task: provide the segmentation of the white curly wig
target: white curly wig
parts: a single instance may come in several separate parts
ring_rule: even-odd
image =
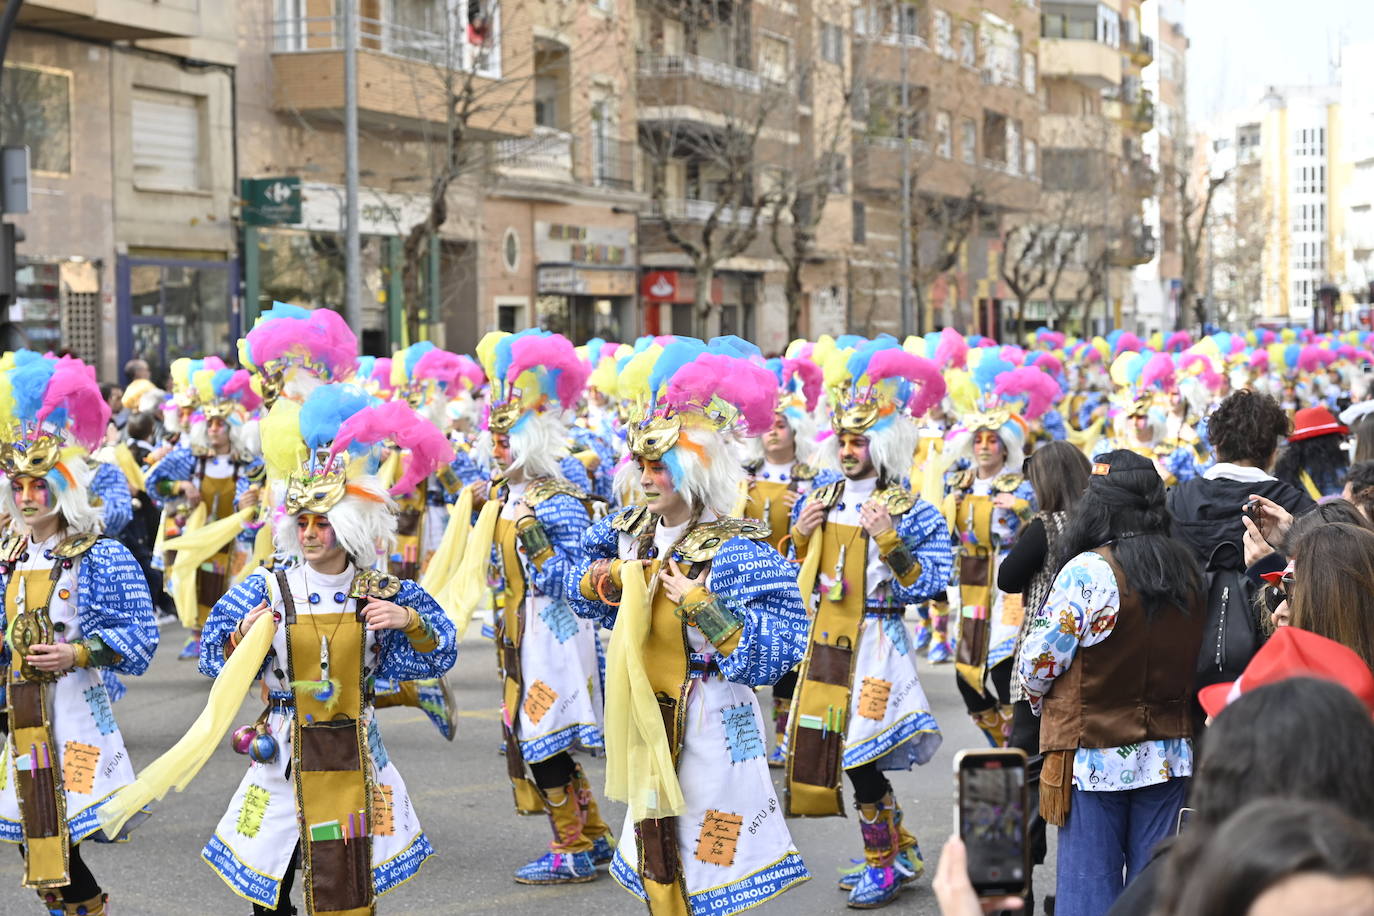
[[[57,467],[46,476],[50,495],[55,498],[55,505],[61,516],[68,534],[99,534],[103,531],[104,511],[102,506],[92,504],[89,487],[94,473],[84,460],[76,457],[61,460],[60,466],[71,479],[70,485]],[[16,527],[22,528],[23,520],[8,481],[0,490],[0,512],[8,516]]]
[[[868,430],[870,458],[880,478],[891,483],[902,481],[910,475],[913,458],[919,439],[919,426],[905,414],[894,414],[887,422]],[[837,471],[841,470],[839,459],[840,435],[831,435],[821,445],[816,453],[820,468]]]
[[[675,487],[694,512],[709,509],[719,516],[729,516],[739,499],[744,481],[744,472],[737,454],[723,436],[714,429],[698,426],[683,426],[679,432],[678,443],[664,455],[663,462],[668,467]],[[632,461],[627,466],[639,475],[638,463]],[[617,473],[617,486],[625,468]]]
[[[371,569],[390,553],[395,544],[397,524],[396,505],[378,478],[369,476],[349,481],[349,492],[325,514],[336,533],[338,542],[359,569]],[[279,551],[299,559],[303,554],[296,525],[296,516],[282,512],[274,523],[275,541]],[[275,484],[276,503],[280,505],[285,495],[285,483]]]
[[[523,469],[526,479],[561,478],[563,474],[560,462],[570,454],[566,427],[556,414],[549,412],[532,412],[525,415],[510,432],[510,445],[513,461],[509,470]],[[473,443],[473,458],[479,466],[492,467],[492,435],[489,430],[484,430]]]

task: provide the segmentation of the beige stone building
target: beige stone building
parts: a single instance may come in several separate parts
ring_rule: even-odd
[[[33,169],[31,213],[10,217],[26,235],[19,247],[18,298],[7,317],[36,349],[68,348],[99,366],[102,378],[116,379],[121,361],[142,354],[161,366],[180,355],[226,351],[237,332],[234,203],[233,82],[237,53],[232,5],[199,3],[194,0],[99,0],[31,0],[23,5],[5,62],[3,140],[7,145],[28,145]]]

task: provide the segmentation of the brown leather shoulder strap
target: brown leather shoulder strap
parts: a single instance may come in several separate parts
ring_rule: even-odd
[[[293,597],[287,580],[285,571],[281,569],[275,569],[274,575],[278,584],[284,607],[283,621],[289,626],[296,622],[296,610]]]

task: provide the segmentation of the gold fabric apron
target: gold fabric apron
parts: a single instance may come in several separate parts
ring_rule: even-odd
[[[686,625],[677,613],[677,604],[657,587],[657,575],[663,562],[656,558],[646,568],[645,574],[650,590],[650,630],[644,646],[644,659],[651,685],[659,704],[675,767],[679,765],[685,732],[686,702],[691,680],[688,674],[688,661],[691,651]],[[650,911],[655,916],[686,916],[691,912],[678,842],[676,818],[645,819],[636,824],[638,864]],[[694,566],[684,571],[690,576],[695,577],[700,567]]]
[[[791,507],[787,504],[786,495],[792,488],[792,484],[770,480],[756,479],[749,484],[749,491],[743,514],[744,518],[755,519],[765,522],[769,527],[769,534],[765,541],[782,553],[789,532]]]
[[[211,609],[229,588],[231,574],[230,563],[235,541],[231,540],[224,550],[214,555],[200,566],[196,573],[197,619],[197,629],[203,629]],[[201,498],[207,507],[206,524],[228,517],[235,512],[237,466],[234,474],[223,478],[212,478],[202,474],[200,482]]]
[[[396,545],[388,565],[390,574],[400,579],[419,580],[422,566],[422,540],[427,503],[426,481],[421,481],[413,492],[397,499],[398,511]]]
[[[329,674],[338,684],[337,703],[328,708],[307,689],[294,688],[295,714],[292,725],[292,764],[299,824],[306,911],[311,916],[371,916],[375,910],[371,839],[373,780],[366,730],[362,717],[364,706],[363,654],[367,632],[356,612],[310,614],[300,620],[284,572],[275,573],[285,612],[288,678],[291,682],[329,679],[322,670],[322,638],[327,644]]]
[[[500,587],[496,597],[500,611],[495,620],[498,661],[503,681],[503,709],[502,726],[506,749],[505,757],[517,812],[526,815],[546,814],[542,794],[529,776],[520,747],[518,731],[519,711],[524,700],[524,685],[520,659],[524,622],[522,610],[526,592],[526,584],[519,552],[515,520],[498,517],[492,542],[499,551],[499,570]]]
[[[957,497],[950,520],[954,532],[961,542],[957,552],[959,590],[958,633],[955,662],[958,675],[977,691],[983,689],[988,653],[991,647],[992,615],[995,596],[993,583],[995,550],[991,547],[994,506],[991,496],[974,494],[966,491]],[[963,537],[966,533],[971,535],[973,543]]]
[[[786,790],[786,811],[790,816],[831,816],[844,814],[841,782],[843,746],[853,684],[853,668],[858,637],[867,604],[866,583],[869,539],[861,527],[826,522],[812,534],[809,550],[821,550],[819,569],[828,581],[834,577],[843,547],[842,589],[832,585],[818,587],[819,601],[810,629],[807,651],[801,663],[789,724]]]
[[[26,679],[19,668],[29,645],[56,643],[48,607],[64,562],[59,558],[51,569],[12,572],[5,594],[7,632],[11,635],[12,665],[6,680],[10,738],[9,756],[20,812],[26,850],[23,886],[33,888],[50,888],[70,885],[69,866],[70,844],[58,750],[50,717],[47,683],[52,680]],[[22,576],[25,586],[25,613],[19,608],[19,583]]]

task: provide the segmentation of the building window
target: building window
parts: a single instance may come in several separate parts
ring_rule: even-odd
[[[0,109],[0,137],[6,145],[28,146],[30,150],[30,167],[36,174],[66,175],[71,173],[72,139],[71,124],[72,98],[71,94],[72,76],[68,71],[24,65],[6,64],[3,69],[5,100]]]
[[[790,49],[786,41],[771,36],[763,35],[758,39],[759,55],[758,71],[761,78],[777,85],[784,85],[788,82]]]
[[[852,240],[854,244],[866,244],[866,207],[864,202],[856,200],[852,202]]]
[[[942,158],[952,158],[952,130],[951,125],[952,121],[950,111],[938,111],[936,117],[935,125],[937,152]]]
[[[502,245],[502,257],[505,268],[510,272],[515,272],[519,267],[521,253],[519,235],[513,227],[508,227],[504,233]]]
[[[977,126],[974,120],[966,118],[961,120],[961,135],[960,139],[962,160],[968,164],[975,164],[977,159]]]
[[[1035,54],[1031,52],[1024,52],[1022,56],[1023,61],[1022,72],[1025,91],[1031,94],[1037,93],[1037,60]]]
[[[1033,178],[1038,178],[1038,147],[1036,141],[1027,138],[1024,143],[1024,156],[1023,160],[1024,172],[1027,177]]]
[[[1007,169],[1012,174],[1021,174],[1021,155],[1022,151],[1021,128],[1021,121],[1008,118],[1006,132]]]
[[[132,147],[135,187],[147,190],[197,190],[202,187],[201,168],[201,97],[179,93],[135,88],[132,102]]]
[[[992,165],[1002,166],[1007,164],[1007,142],[1010,129],[1007,116],[994,111],[985,109],[983,123],[983,156],[985,161]]]
[[[936,51],[942,58],[953,59],[954,55],[952,28],[952,20],[949,13],[943,10],[936,10],[933,17]]]
[[[974,23],[962,20],[959,25],[959,59],[961,64],[970,67],[976,67],[976,35]]]
[[[827,153],[822,160],[822,172],[831,192],[839,194],[845,193],[847,187],[846,170],[846,159],[842,154]]]
[[[821,23],[821,51],[822,59],[831,63],[842,66],[844,62],[844,33],[840,27],[829,23]]]

